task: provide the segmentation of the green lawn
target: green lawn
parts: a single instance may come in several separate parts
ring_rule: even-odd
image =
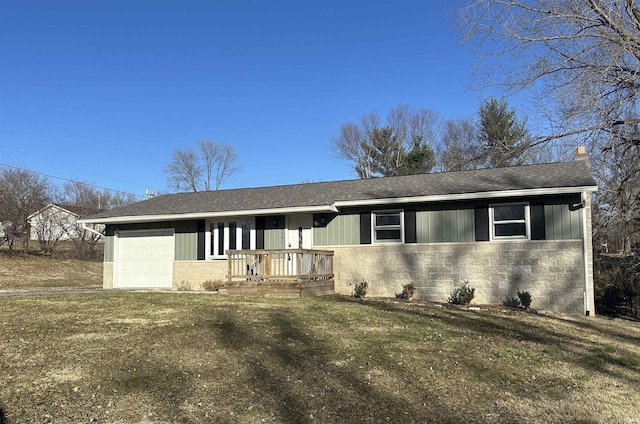
[[[5,422],[204,422],[244,423],[303,422],[370,422],[374,423],[443,422],[514,423],[530,422],[635,423],[640,417],[640,326],[636,323],[598,318],[535,315],[523,312],[492,310],[471,311],[446,305],[368,300],[362,301],[340,296],[299,300],[244,299],[212,294],[176,293],[106,293],[86,295],[0,298],[0,406]]]

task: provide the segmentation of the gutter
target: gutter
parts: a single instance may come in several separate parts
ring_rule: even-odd
[[[344,201],[337,201],[333,203],[336,207],[363,206],[414,203],[423,203],[445,201],[453,201],[470,200],[530,196],[565,194],[571,194],[581,192],[593,192],[597,191],[597,186],[584,186],[580,187],[546,188],[515,190],[505,190],[497,191],[436,195],[375,199]]]
[[[89,227],[83,222],[80,222],[79,220],[75,222],[77,222],[81,223],[81,228],[97,235],[101,237],[104,237],[105,235],[103,233]]]
[[[321,206],[312,206],[308,207],[304,206],[296,207],[264,209],[237,211],[211,212],[204,212],[177,214],[155,215],[120,216],[107,218],[84,219],[76,221],[83,224],[119,224],[145,222],[154,222],[178,220],[205,219],[220,217],[230,217],[253,216],[281,214],[310,213],[336,213],[340,211],[333,205],[323,205]]]

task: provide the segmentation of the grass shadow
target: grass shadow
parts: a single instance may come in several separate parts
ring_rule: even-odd
[[[561,316],[549,316],[549,318],[581,327],[581,328],[600,332],[606,331],[607,334],[621,340],[640,345],[640,331],[639,331],[637,337],[628,333],[624,333],[608,328],[603,328],[600,326],[595,324],[592,320],[584,319],[574,320],[565,318]],[[627,317],[615,317],[618,319],[628,322],[628,326],[635,327],[640,330],[640,323]],[[612,319],[611,317],[606,319]]]
[[[363,356],[357,350],[367,348],[350,339],[348,348],[343,347],[343,341],[315,332],[312,322],[308,322],[295,311],[278,308],[264,313],[272,331],[267,335],[257,332],[234,311],[212,311],[214,317],[212,321],[216,340],[221,340],[225,347],[233,349],[237,358],[242,358],[247,375],[246,383],[257,393],[265,410],[277,411],[276,418],[278,422],[302,422],[312,420],[323,422],[376,422],[380,421],[399,422],[464,422],[470,417],[452,410],[445,404],[439,403],[437,395],[429,385],[415,380],[410,369],[397,368],[391,375],[385,376],[389,381],[387,386],[376,383],[368,372],[375,362],[379,363],[385,359],[373,357],[370,364],[359,361]],[[253,345],[268,345],[273,348],[243,356],[246,340],[250,340]],[[372,355],[380,354],[381,350],[371,351]]]
[[[581,329],[605,333],[611,332],[582,320],[565,319],[560,316],[537,316],[538,321],[525,321],[510,319],[509,315],[487,314],[465,310],[454,306],[443,305],[430,312],[428,306],[421,307],[383,300],[356,301],[344,296],[342,298],[335,296],[331,298],[338,302],[357,303],[364,307],[382,311],[392,311],[402,314],[419,316],[442,322],[449,326],[489,337],[497,337],[520,341],[532,342],[542,347],[557,347],[558,353],[570,358],[575,365],[588,371],[612,376],[633,385],[640,385],[640,355],[635,351],[626,348],[604,349],[590,341]],[[550,321],[556,321],[576,328],[571,332],[554,330],[546,325]],[[638,344],[637,337],[614,332],[613,336],[624,342]],[[531,313],[522,311],[513,313],[526,314]]]

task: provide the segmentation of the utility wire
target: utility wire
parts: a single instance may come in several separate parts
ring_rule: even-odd
[[[109,148],[153,162],[166,166],[165,163],[149,157],[133,152],[121,148],[78,133],[41,120],[30,116],[20,112],[17,112],[0,105],[0,110],[19,116],[66,133],[70,134],[75,136]]]
[[[50,178],[52,178],[69,182],[75,183],[94,188],[108,191],[116,193],[120,193],[135,196],[133,197],[144,199],[144,196],[134,194],[134,193],[117,190],[99,186],[92,184],[71,179],[52,175],[36,171],[7,164],[0,163],[0,167],[1,166],[17,170],[29,172]]]
[[[0,149],[1,148],[29,156],[49,162],[61,165],[66,167],[84,172],[123,183],[147,189],[149,187],[134,183],[133,183],[110,176],[92,171],[84,169],[71,165],[66,164],[49,158],[44,158],[31,153],[26,152],[5,146],[0,145]]]

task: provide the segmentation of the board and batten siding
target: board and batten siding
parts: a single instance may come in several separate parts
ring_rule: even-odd
[[[193,231],[179,232],[176,228],[175,239],[175,261],[190,261],[197,260],[198,235],[196,230],[194,227]]]
[[[104,262],[113,262],[114,260],[114,236],[112,235],[107,235],[105,236],[104,247]]]
[[[582,229],[582,213],[581,209],[571,210],[568,204],[544,204],[545,224],[545,239],[550,240],[572,240],[581,239]]]
[[[314,246],[328,246],[351,245],[356,245],[360,244],[360,214],[349,214],[345,215],[337,215],[332,219],[323,227],[313,227],[313,242]]]
[[[475,218],[474,209],[470,208],[466,209],[416,211],[416,239],[417,243],[467,242],[471,242],[475,240]]]

